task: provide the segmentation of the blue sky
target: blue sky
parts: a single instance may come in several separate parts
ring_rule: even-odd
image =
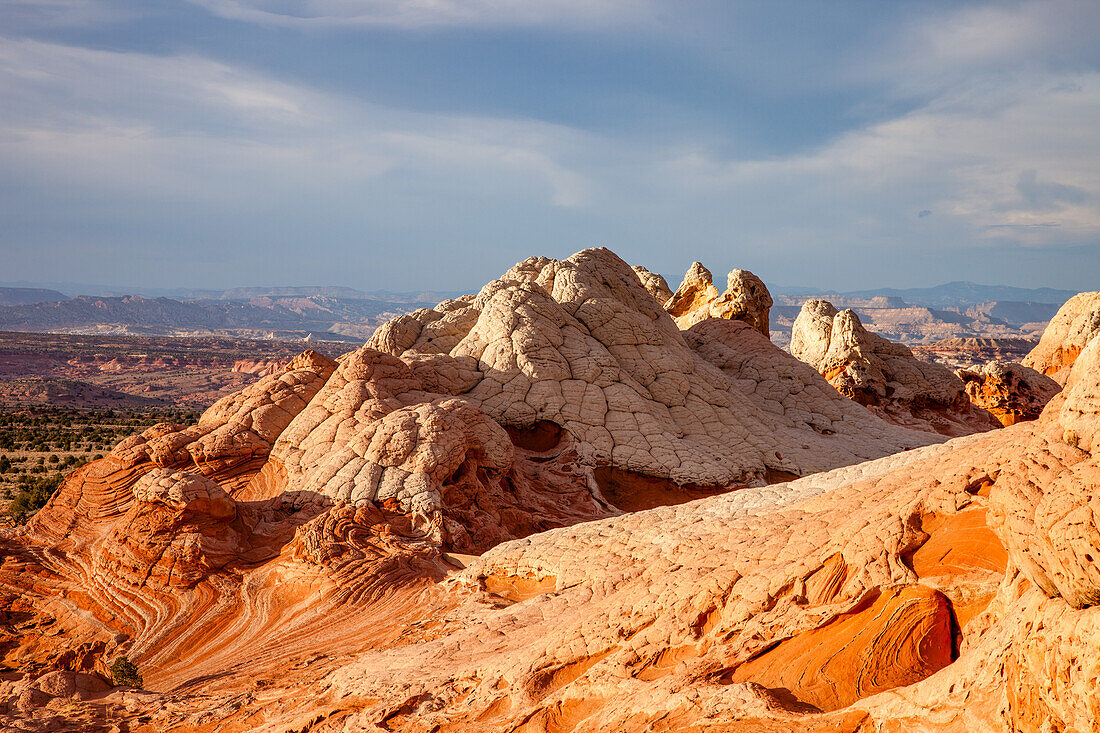
[[[717,272],[745,266],[772,283],[837,289],[920,286],[955,280],[1074,289],[1100,289],[1100,4],[1093,0],[1018,2],[661,2],[642,0],[215,0],[123,2],[108,0],[6,0],[0,11],[0,280],[61,281],[152,287],[336,284],[365,289],[475,289],[529,254],[561,257],[598,243],[667,276],[674,287],[695,258]]]

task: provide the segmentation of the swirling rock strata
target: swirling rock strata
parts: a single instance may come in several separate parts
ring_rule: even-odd
[[[159,730],[639,730],[949,730],[1095,727],[1098,624],[1093,454],[1100,411],[1100,345],[1081,352],[1065,391],[1052,399],[1038,420],[948,442],[890,425],[843,397],[809,366],[783,354],[747,322],[709,317],[682,331],[626,264],[605,250],[589,250],[566,260],[527,259],[478,293],[395,319],[337,363],[308,360],[221,404],[196,426],[154,428],[74,476],[27,528],[3,536],[0,575],[6,662],[25,678],[0,680],[0,721],[45,727],[107,729],[109,716]],[[122,653],[136,661],[153,693],[105,689],[93,699],[51,694],[77,680],[48,678],[43,659],[82,674]],[[634,500],[642,487],[669,505],[627,514],[607,498],[601,481]],[[767,480],[820,469],[831,470],[769,485]]]
[[[6,538],[0,584],[36,599],[36,622],[12,637],[19,667],[31,675],[36,650],[51,637],[28,629],[49,628],[66,640],[102,649],[100,663],[119,653],[131,654],[159,689],[195,690],[203,679],[223,679],[244,660],[276,670],[301,649],[354,651],[408,636],[413,616],[440,608],[413,599],[471,555],[534,533],[620,514],[625,507],[670,503],[876,457],[930,442],[922,434],[891,427],[840,397],[814,371],[776,350],[765,337],[741,321],[709,319],[683,333],[655,299],[661,284],[604,250],[588,250],[563,261],[535,258],[522,262],[478,293],[395,319],[378,330],[368,345],[333,362],[310,351],[245,390],[215,403],[193,426],[161,424],[122,442],[107,458],[78,470],[27,527]],[[549,580],[523,567],[486,581],[505,600],[542,592]],[[355,615],[401,609],[369,635],[356,635]],[[603,494],[605,476],[618,477],[617,504]],[[651,482],[653,494],[635,498],[638,481]]]
[[[498,545],[425,596],[444,631],[398,649],[365,651],[310,687],[317,697],[297,703],[280,690],[257,701],[286,728],[310,723],[318,730],[385,728],[395,730],[722,730],[1091,730],[1097,726],[1100,631],[1093,554],[1100,542],[1091,504],[1100,403],[1100,345],[1081,353],[1065,392],[1055,397],[1038,420],[778,485],[577,525]],[[225,712],[218,722],[240,721],[244,713]],[[334,721],[317,723],[319,709]]]

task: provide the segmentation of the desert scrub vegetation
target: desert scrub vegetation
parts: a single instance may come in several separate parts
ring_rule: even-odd
[[[188,424],[198,421],[199,412],[188,410],[158,408],[141,410],[81,409],[46,407],[0,409],[0,515],[13,524],[22,524],[44,505],[71,472],[88,462],[100,459],[122,440],[153,425],[164,422]]]
[[[196,421],[200,413],[196,411],[168,409],[132,410],[114,410],[43,408],[26,408],[15,410],[0,410],[0,451],[60,452],[108,450],[126,437],[152,425],[163,422],[190,423]]]
[[[119,656],[111,665],[110,670],[114,684],[118,686],[137,688],[139,689],[143,687],[143,679],[136,666],[125,656]]]
[[[61,485],[63,477],[59,472],[43,477],[23,477],[7,508],[7,514],[13,524],[22,524],[39,509],[43,507]]]

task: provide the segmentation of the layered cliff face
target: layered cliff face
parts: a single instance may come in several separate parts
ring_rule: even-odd
[[[694,262],[687,272],[680,286],[672,296],[663,302],[666,309],[673,317],[680,328],[686,329],[708,318],[732,319],[745,322],[767,338],[770,332],[769,314],[773,301],[764,283],[756,276],[747,270],[735,269],[728,274],[726,291],[720,293],[713,284],[711,272],[699,262]]]
[[[1019,363],[1000,361],[991,361],[976,368],[957,370],[955,375],[963,380],[967,394],[973,404],[990,412],[1006,427],[1021,421],[1036,419],[1049,400],[1061,390],[1061,385],[1049,377]]]
[[[1093,337],[1100,333],[1100,292],[1084,292],[1075,296],[1062,305],[1045,330],[1039,343],[1023,360],[1023,364],[1053,378],[1061,384],[1066,382],[1070,368],[1077,357]]]
[[[921,360],[935,362],[956,370],[979,367],[991,361],[1010,362],[1019,362],[1037,345],[1038,341],[1018,338],[967,337],[946,339],[922,346],[912,346],[911,349],[915,356]]]
[[[1053,398],[1038,420],[792,481],[567,527],[500,544],[407,601],[356,606],[359,641],[283,664],[263,655],[242,656],[232,671],[164,693],[77,692],[76,680],[39,675],[20,698],[32,712],[56,691],[66,695],[63,721],[94,722],[97,709],[141,719],[147,729],[390,730],[646,731],[655,730],[854,731],[1095,730],[1100,706],[1100,575],[1095,571],[1100,532],[1092,506],[1100,469],[1100,341],[1094,341],[1078,357],[1063,392]],[[212,507],[221,499],[205,484],[179,494]],[[327,638],[312,628],[314,644]]]
[[[993,429],[1001,424],[987,411],[971,403],[962,380],[945,367],[916,359],[907,347],[887,340],[866,330],[852,310],[839,311],[825,300],[810,300],[805,303],[793,326],[790,348],[792,354],[815,368],[842,394],[864,405],[884,418],[897,424],[950,436],[959,436]]]

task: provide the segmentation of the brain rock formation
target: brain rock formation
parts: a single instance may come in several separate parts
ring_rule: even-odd
[[[1100,292],[1084,292],[1075,296],[1062,305],[1043,333],[1039,343],[1023,360],[1023,364],[1053,378],[1061,384],[1065,382],[1070,368],[1077,357],[1093,337],[1100,333]]]
[[[674,295],[663,276],[652,272],[641,266],[633,266],[633,269],[647,291],[660,303],[664,303]]]
[[[864,405],[884,418],[897,424],[950,436],[959,436],[996,428],[1001,425],[991,413],[971,403],[961,379],[945,367],[916,359],[908,348],[867,331],[852,310],[838,311],[830,302],[816,299],[805,302],[793,325],[790,348],[792,354],[817,369],[839,392]]]
[[[1036,419],[1049,400],[1061,390],[1061,386],[1051,378],[1018,363],[1001,361],[992,361],[976,368],[959,370],[954,373],[964,382],[967,395],[973,404],[993,414],[1003,425],[1008,426],[1021,421]]]
[[[746,322],[711,318],[681,332],[631,268],[606,250],[586,250],[566,260],[527,259],[476,294],[400,317],[380,328],[366,346],[333,361],[309,353],[209,409],[194,426],[159,425],[123,442],[108,457],[77,470],[27,526],[0,535],[1,726],[15,730],[526,731],[848,731],[1095,730],[1100,706],[1100,583],[1094,489],[1100,478],[1100,341],[1080,352],[1065,385],[1034,421],[949,441],[891,425],[837,393],[815,370],[780,351]],[[137,663],[147,691],[113,686],[106,668],[121,655]]]
[[[195,534],[258,527],[286,542],[278,556],[234,565],[236,587],[225,568],[190,588],[196,597],[217,576],[222,594],[184,626],[167,624],[153,644],[172,648],[164,657],[125,637],[123,623],[157,601],[149,586],[126,584],[114,615],[65,614],[65,608],[94,608],[95,586],[61,585],[65,553],[34,556],[30,533],[7,539],[4,585],[15,583],[12,565],[32,576],[20,599],[7,601],[7,620],[37,640],[37,657],[60,637],[76,638],[74,616],[116,631],[111,638],[82,640],[17,681],[2,681],[4,723],[17,729],[103,730],[123,719],[142,730],[641,731],[903,731],[926,732],[1096,730],[1100,722],[1100,576],[1096,569],[1100,532],[1093,506],[1100,468],[1100,340],[1080,353],[1061,393],[1053,397],[1038,419],[798,479],[563,527],[505,542],[410,587],[390,581],[381,591],[332,599],[321,592],[354,558],[382,556],[380,551],[418,533],[383,506],[333,504],[325,514],[301,504],[296,532],[279,534],[279,507],[218,492],[211,481],[156,469],[134,484],[133,502],[172,517],[192,511]],[[96,674],[94,659],[128,648],[146,673],[148,693],[109,688]],[[171,666],[182,637],[206,640],[185,676]],[[248,596],[264,600],[252,615],[216,617],[217,604],[238,605]],[[66,587],[68,603],[28,603],[28,598]]]
[[[735,269],[728,274],[726,291],[721,294],[713,284],[711,272],[698,262],[693,262],[677,291],[663,303],[680,328],[684,329],[709,318],[735,319],[747,323],[754,329],[767,337],[770,331],[769,314],[773,301],[764,283],[755,275],[747,270]]]
[[[532,257],[473,295],[397,318],[379,328],[367,345],[334,362],[311,351],[208,409],[194,426],[160,424],[120,443],[109,456],[77,471],[31,523],[5,539],[0,585],[19,597],[31,588],[38,598],[25,633],[16,634],[7,662],[29,673],[38,668],[36,648],[62,627],[72,643],[61,655],[96,644],[101,668],[108,655],[131,654],[149,671],[149,680],[166,689],[230,669],[242,655],[289,659],[297,647],[273,652],[275,639],[292,639],[315,654],[345,643],[358,604],[412,604],[422,587],[502,542],[590,520],[822,471],[935,442],[924,434],[888,425],[838,394],[813,370],[775,348],[765,337],[741,321],[710,319],[681,331],[651,293],[656,282],[599,248],[559,261]],[[543,581],[519,571],[498,581],[520,595]]]
[[[915,446],[913,432],[884,430],[881,422],[867,423],[861,410],[830,393],[818,376],[770,345],[766,338],[739,321],[710,319],[682,331],[642,286],[634,271],[608,250],[594,248],[562,261],[533,258],[520,263],[473,296],[397,318],[379,328],[365,348],[385,354],[435,394],[459,397],[514,432],[549,424],[573,439],[581,463],[597,472],[597,483],[623,483],[633,474],[668,480],[681,487],[741,486],[765,482],[769,472],[804,474]],[[287,434],[308,428],[305,415]],[[307,411],[322,420],[320,403]]]

